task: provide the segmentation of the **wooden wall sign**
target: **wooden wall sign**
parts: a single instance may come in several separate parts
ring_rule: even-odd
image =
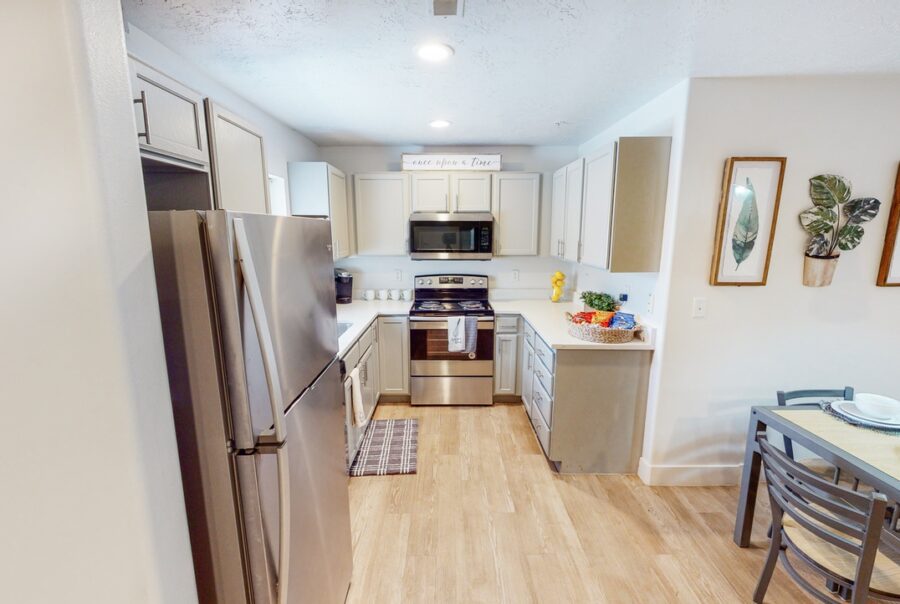
[[[900,237],[900,169],[898,169],[892,206],[890,212],[881,262],[877,279],[877,286],[900,286]]]
[[[417,171],[440,170],[448,171],[453,170],[501,171],[501,154],[416,154],[404,153],[401,157],[403,170]]]

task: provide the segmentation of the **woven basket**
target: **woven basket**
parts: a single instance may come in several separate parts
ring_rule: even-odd
[[[641,325],[636,325],[634,329],[626,329],[602,327],[598,324],[583,323],[583,324],[573,322],[573,315],[570,313],[566,313],[566,318],[568,325],[568,333],[574,337],[587,341],[599,343],[614,344],[621,344],[631,342],[641,330]]]

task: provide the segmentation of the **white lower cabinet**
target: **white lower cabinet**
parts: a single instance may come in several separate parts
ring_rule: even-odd
[[[352,381],[348,376],[343,383],[344,395],[345,417],[345,426],[347,449],[347,460],[348,468],[352,463],[360,445],[364,430],[360,427],[355,425],[352,402]]]
[[[409,385],[409,335],[408,318],[404,316],[388,316],[378,318],[378,341],[380,373],[380,390],[382,395],[406,395],[410,394]]]
[[[520,391],[518,381],[519,352],[518,347],[519,334],[518,323],[518,316],[497,316],[495,320],[494,380],[494,395],[517,395]]]

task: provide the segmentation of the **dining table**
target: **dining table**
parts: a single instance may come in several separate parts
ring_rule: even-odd
[[[751,409],[733,540],[740,547],[749,547],[761,470],[761,458],[756,438],[759,432],[770,429],[787,437],[840,470],[844,476],[852,477],[884,494],[888,500],[896,505],[900,500],[900,434],[880,431],[849,423],[836,417],[817,405],[797,405],[793,406],[755,406]],[[900,540],[900,531],[895,517],[888,530]]]

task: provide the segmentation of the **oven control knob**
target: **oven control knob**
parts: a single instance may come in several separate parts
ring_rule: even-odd
[[[478,284],[480,285],[484,285],[484,279],[479,279]]]
[[[477,282],[473,279],[471,280],[470,281],[470,285],[475,285],[476,283]]]
[[[418,279],[417,281],[417,285],[422,285],[423,283],[423,279]]]
[[[427,285],[431,285],[432,283],[432,279],[427,279],[426,283]]]

